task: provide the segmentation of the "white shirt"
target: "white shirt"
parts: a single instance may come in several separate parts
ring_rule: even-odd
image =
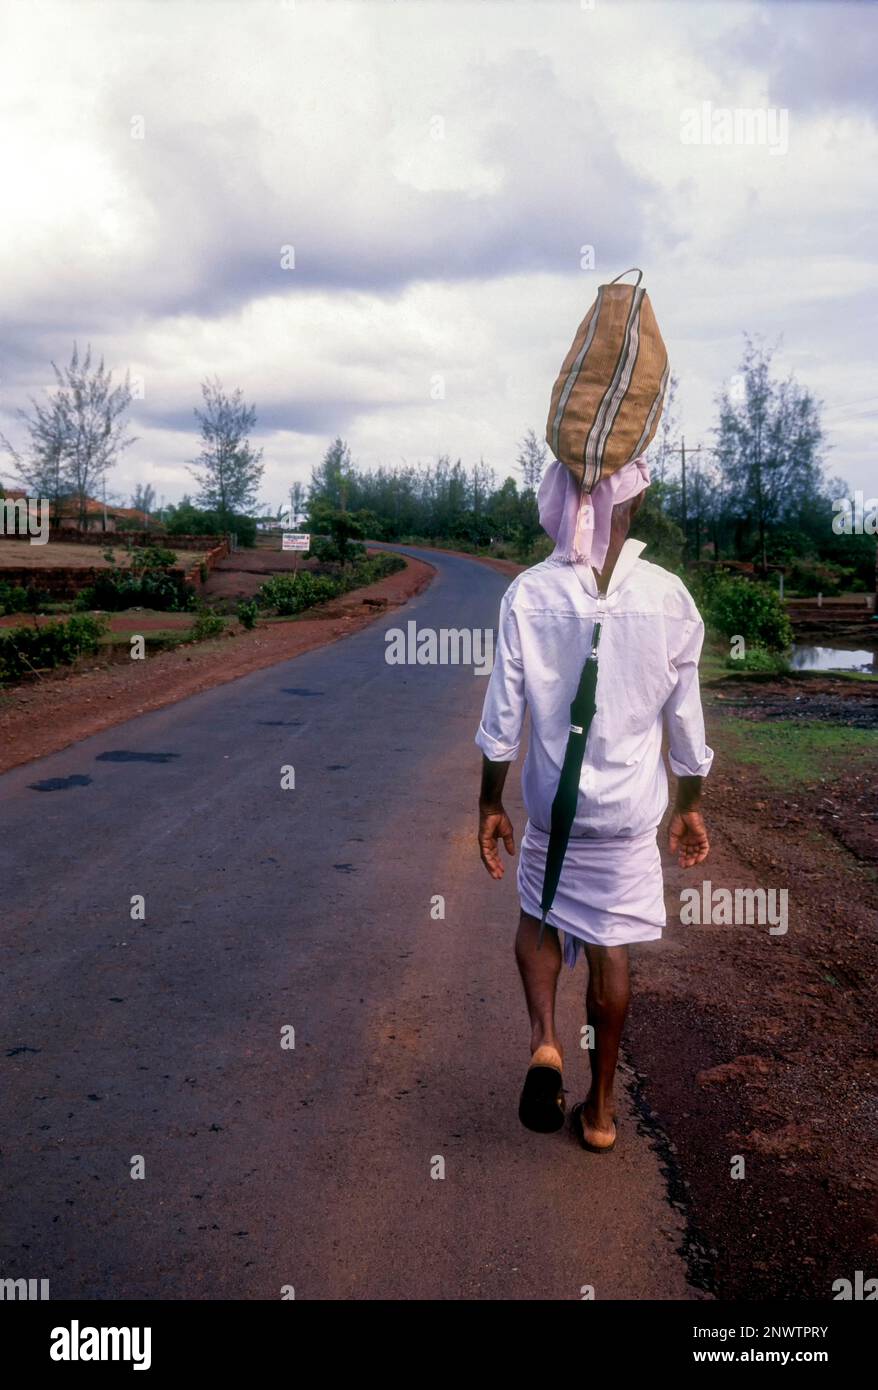
[[[677,776],[707,775],[714,755],[706,745],[697,669],[705,626],[691,597],[679,577],[638,557],[645,544],[628,538],[619,554],[605,595],[599,595],[592,567],[550,559],[522,573],[511,583],[501,602],[497,646],[476,743],[492,762],[517,759],[525,711],[530,710],[531,734],[521,782],[525,804],[531,822],[547,833],[569,732],[571,703],[590,649],[595,620],[601,621],[595,715],[588,738],[580,781],[580,796],[571,835],[602,838],[635,837],[657,827],[668,804],[668,781],[662,757],[662,728],[667,729],[670,767]]]

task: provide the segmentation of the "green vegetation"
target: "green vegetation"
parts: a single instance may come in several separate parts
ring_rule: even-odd
[[[0,630],[0,683],[14,681],[44,669],[71,664],[80,656],[96,652],[107,621],[88,615],[75,615],[64,621]]]
[[[194,590],[179,573],[174,573],[171,568],[177,561],[176,552],[159,546],[129,549],[130,563],[128,567],[115,566],[115,551],[109,550],[105,554],[112,567],[105,572],[101,572],[93,584],[83,589],[77,597],[76,606],[81,610],[121,611],[134,607],[143,607],[156,610],[181,612],[191,610],[194,604]]]
[[[737,657],[730,655],[726,657],[725,665],[731,673],[765,676],[787,675],[790,669],[788,659],[781,653],[759,644],[748,644],[744,655]]]
[[[230,531],[236,535],[239,546],[247,548],[256,547],[256,521],[254,517],[235,512],[223,514],[218,511],[202,509],[194,505],[187,495],[178,505],[165,508],[163,515],[168,536],[180,535],[213,536],[220,537]]]
[[[274,576],[261,586],[256,598],[262,608],[273,609],[279,616],[293,616],[304,609],[326,601],[343,591],[343,585],[338,578],[327,575],[315,575],[308,571],[301,571],[294,574]]]
[[[770,664],[770,653],[783,653],[791,646],[793,639],[792,627],[783,605],[777,594],[769,585],[741,577],[716,572],[688,581],[704,618],[707,630],[713,637],[723,637],[730,641],[737,636],[745,640],[748,659],[757,663],[749,669],[767,669]],[[731,669],[746,669],[743,658],[730,660]]]
[[[262,449],[253,447],[249,437],[256,424],[256,408],[246,404],[241,388],[228,393],[216,377],[202,382],[203,406],[194,411],[201,428],[201,453],[187,466],[199,482],[198,505],[217,515],[220,533],[237,529],[234,520],[242,514],[249,518],[257,504],[257,489],[263,474]]]
[[[398,555],[381,554],[358,559],[350,566],[335,574],[315,574],[305,569],[292,574],[274,576],[260,587],[255,599],[261,608],[274,611],[278,616],[293,616],[308,608],[356,588],[371,584],[405,567],[405,561]]]
[[[189,633],[189,640],[196,641],[208,640],[223,635],[226,629],[225,619],[219,614],[213,612],[205,607],[198,611]]]
[[[13,585],[0,581],[0,613],[7,615],[24,612],[34,613],[40,611],[42,602],[42,596],[39,590],[31,584],[26,588],[19,585]]]
[[[329,541],[323,541],[323,554],[328,558],[336,560],[343,565],[352,557],[352,542],[362,541],[375,526],[377,518],[362,510],[355,516],[350,513],[328,505],[325,500],[315,499],[311,506],[310,523],[314,530],[322,534],[328,533]],[[363,554],[363,548],[360,544],[355,549]]]
[[[256,625],[259,613],[259,605],[253,600],[242,600],[237,606],[236,613],[239,621],[246,630],[252,630]]]
[[[728,751],[738,762],[757,767],[762,775],[775,786],[784,787],[792,784],[813,782],[840,774],[851,762],[878,759],[878,731],[852,728],[821,721],[777,720],[761,722],[726,717],[721,724]]]

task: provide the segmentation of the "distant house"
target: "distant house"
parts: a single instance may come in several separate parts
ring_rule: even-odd
[[[150,530],[163,529],[157,518],[139,509],[122,507],[90,497],[85,499],[85,528],[81,526],[79,500],[73,496],[62,500],[58,509],[52,509],[54,523],[56,512],[60,512],[58,523],[61,529],[115,532],[121,530]],[[26,490],[7,488],[2,492],[5,500],[22,500],[32,496]]]

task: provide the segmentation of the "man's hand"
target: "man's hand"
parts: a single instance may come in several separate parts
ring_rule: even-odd
[[[478,839],[481,859],[492,878],[499,879],[504,876],[504,868],[500,858],[497,841],[502,839],[507,852],[511,857],[515,851],[513,826],[501,804],[498,808],[486,809],[480,807]]]
[[[709,854],[710,845],[703,817],[699,812],[691,810],[685,812],[675,811],[670,820],[668,836],[668,846],[672,854],[679,852],[679,864],[681,868],[688,868],[703,862]]]

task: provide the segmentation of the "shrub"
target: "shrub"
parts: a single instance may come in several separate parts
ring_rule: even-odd
[[[137,575],[127,570],[115,569],[100,573],[95,582],[81,591],[76,600],[77,608],[87,610],[119,611],[132,607],[144,607],[160,611],[190,611],[194,603],[194,589],[179,575],[157,569],[148,569]]]
[[[358,559],[352,567],[337,575],[319,575],[303,570],[291,574],[274,576],[261,586],[257,595],[259,605],[273,610],[280,616],[292,616],[308,608],[356,588],[363,587],[405,567],[405,560],[399,555],[382,553],[374,556]]]
[[[747,644],[776,652],[785,650],[792,644],[793,634],[789,619],[776,591],[765,584],[740,577],[717,573],[707,577],[702,583],[701,605],[707,628],[712,634],[728,638],[738,635],[743,636]]]
[[[222,616],[206,608],[202,608],[198,612],[189,634],[190,639],[196,641],[202,641],[221,636],[225,630],[225,622]]]
[[[311,557],[319,562],[327,562],[337,560],[338,556],[334,542],[328,537],[311,534],[310,553]]]
[[[0,582],[0,609],[5,614],[13,614],[28,610],[28,592],[24,587]]]
[[[170,536],[188,534],[220,537],[231,531],[236,535],[238,545],[247,548],[256,546],[256,518],[237,514],[223,516],[217,512],[204,511],[193,506],[187,498],[178,505],[167,510],[165,531]]]
[[[238,619],[245,629],[251,630],[255,627],[259,611],[258,603],[254,600],[240,601],[236,609]]]
[[[0,582],[0,613],[8,615],[22,612],[37,613],[51,600],[51,595],[47,592],[40,590],[35,584],[30,584],[26,587]]]
[[[131,571],[138,575],[148,571],[169,569],[177,563],[177,552],[156,544],[145,547],[135,547],[131,549]]]
[[[790,663],[777,651],[770,650],[761,644],[747,644],[745,656],[737,658],[729,656],[726,661],[726,667],[731,671],[741,673],[749,672],[773,675],[787,673]]]
[[[341,580],[329,576],[313,574],[309,571],[300,571],[294,574],[274,576],[261,586],[257,597],[261,606],[273,608],[279,616],[292,616],[306,608],[330,599],[343,590]]]
[[[786,573],[786,583],[789,589],[803,596],[813,596],[819,593],[830,596],[839,594],[845,586],[845,581],[850,579],[852,571],[834,563],[808,560],[794,561]]]
[[[106,627],[106,621],[89,615],[75,615],[66,620],[30,627],[18,627],[0,632],[0,681],[7,682],[33,673],[34,669],[47,668],[71,664],[81,655],[94,653],[98,647],[100,638]]]

